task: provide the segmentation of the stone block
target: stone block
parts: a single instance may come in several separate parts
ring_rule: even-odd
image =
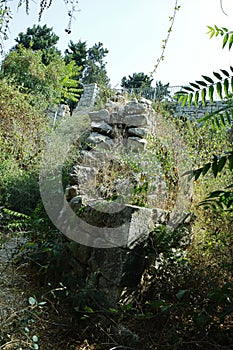
[[[111,125],[115,124],[113,125],[118,124],[122,124],[123,122],[123,115],[121,113],[117,112],[112,112],[110,116],[110,123]]]
[[[93,121],[91,124],[91,129],[95,132],[97,132],[103,134],[110,135],[112,131],[112,127],[108,124],[106,122],[102,121],[96,122],[98,121]]]
[[[126,115],[124,118],[124,122],[127,126],[132,127],[134,127],[145,126],[149,124],[149,122],[148,118],[146,114],[134,114],[130,115]]]
[[[104,149],[108,150],[109,149],[113,146],[113,140],[109,137],[108,136],[93,132],[93,133],[89,134],[91,135],[87,138],[87,144],[91,145],[96,146],[95,149],[98,145],[98,150]]]
[[[136,102],[137,100],[136,101],[132,100],[127,103],[124,108],[124,113],[125,115],[140,114],[146,114],[148,112],[146,106],[143,104]]]
[[[141,138],[145,137],[148,133],[148,129],[144,128],[140,128],[141,127],[137,128],[129,128],[128,131],[128,135],[131,136],[136,136]]]
[[[95,122],[101,121],[105,121],[103,122],[109,123],[110,119],[110,114],[108,110],[106,109],[102,109],[102,110],[90,112],[89,114],[89,118],[90,116],[91,121],[97,121]]]

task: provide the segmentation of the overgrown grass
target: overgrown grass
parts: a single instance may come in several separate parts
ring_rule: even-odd
[[[221,210],[216,211],[199,206],[200,201],[204,199],[209,192],[217,187],[223,187],[228,184],[233,174],[229,171],[222,172],[216,179],[211,175],[199,178],[194,184],[194,191],[190,208],[193,213],[191,223],[183,223],[183,227],[172,232],[163,227],[158,228],[152,233],[146,249],[147,263],[141,282],[136,291],[128,290],[125,297],[116,308],[110,309],[100,304],[97,299],[98,291],[92,279],[82,285],[73,274],[69,248],[67,249],[68,241],[62,237],[50,221],[37,197],[36,181],[29,171],[19,170],[21,160],[14,158],[14,162],[9,162],[7,158],[3,164],[5,175],[2,179],[2,197],[9,208],[15,210],[24,208],[27,215],[17,218],[25,227],[27,242],[21,251],[19,263],[29,261],[38,286],[38,301],[40,297],[40,289],[50,287],[46,290],[56,289],[48,300],[61,318],[64,306],[71,314],[71,318],[79,322],[80,332],[93,344],[93,349],[110,349],[116,347],[151,350],[158,349],[183,349],[187,350],[202,349],[231,349],[233,338],[232,334],[233,322],[233,286],[232,263],[233,253],[232,230],[233,224],[232,213]],[[210,160],[210,154],[225,152],[230,146],[226,141],[226,130],[215,131],[208,126],[175,118],[160,103],[155,108],[184,142],[190,161],[191,167],[199,167],[202,163]],[[179,154],[161,139],[155,137],[150,140],[150,151],[156,155],[170,187],[169,192],[176,191],[176,161]],[[19,187],[25,195],[20,202],[12,202],[16,195],[19,201]],[[123,335],[122,325],[130,332],[128,342]],[[125,162],[131,176],[134,163]],[[160,123],[160,134],[166,138],[167,132]],[[8,213],[9,223],[15,222],[16,218]],[[139,336],[140,342],[133,343],[135,335]],[[35,196],[27,198],[27,193],[31,193],[30,187]],[[111,180],[118,170],[122,173],[121,169],[114,169],[114,174],[110,176]],[[139,200],[142,193],[138,193]],[[61,282],[61,289],[57,289]],[[67,170],[64,174],[67,178]]]

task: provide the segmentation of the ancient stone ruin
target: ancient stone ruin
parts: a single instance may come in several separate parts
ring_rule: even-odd
[[[135,288],[140,282],[145,265],[145,244],[156,226],[166,224],[169,220],[169,210],[165,210],[166,200],[166,183],[163,176],[160,165],[153,153],[148,148],[148,138],[155,132],[156,124],[156,116],[150,101],[143,98],[138,100],[134,98],[129,100],[119,93],[107,101],[104,109],[89,112],[90,126],[79,146],[79,156],[70,173],[69,180],[66,190],[65,204],[58,218],[60,230],[70,239],[69,247],[72,257],[72,269],[77,278],[86,281],[90,280],[93,276],[97,276],[96,288],[106,294],[106,299],[109,304],[114,305],[118,302],[125,288]],[[77,112],[74,118],[78,118]]]

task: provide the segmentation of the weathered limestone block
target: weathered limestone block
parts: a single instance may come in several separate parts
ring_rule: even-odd
[[[124,122],[127,126],[132,127],[134,127],[145,126],[149,124],[149,122],[148,118],[146,114],[134,114],[130,115],[126,115],[124,118]]]
[[[136,99],[132,99],[134,100],[130,101],[125,105],[124,112],[125,115],[140,114],[147,114],[148,112],[148,111],[145,105],[140,103],[138,103]]]
[[[127,141],[127,145],[128,149],[129,149],[134,152],[140,152],[145,150],[146,148],[147,141],[138,137],[129,137]]]
[[[110,125],[103,121],[97,122],[98,121],[93,121],[91,124],[91,129],[95,132],[97,132],[103,134],[107,134],[107,135],[111,134],[112,130],[112,127]]]
[[[118,124],[122,124],[124,119],[124,116],[119,112],[112,112],[110,116],[110,123],[111,125]]]
[[[142,138],[144,138],[148,133],[148,129],[144,128],[129,128],[128,131],[128,135],[131,136],[136,136]]]
[[[109,123],[110,119],[110,114],[108,110],[106,109],[102,109],[102,110],[90,112],[89,115],[89,116],[92,122],[93,121],[103,121],[107,123]]]
[[[93,133],[89,134],[91,135],[87,138],[87,144],[94,146],[101,146],[97,148],[99,149],[97,150],[106,149],[110,149],[113,145],[113,140],[109,137],[108,136],[93,132]]]

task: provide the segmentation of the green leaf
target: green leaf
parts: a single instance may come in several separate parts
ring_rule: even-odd
[[[230,77],[230,74],[225,70],[221,69],[222,72],[225,76]]]
[[[225,126],[226,125],[224,115],[221,113],[219,116],[223,126]]]
[[[229,168],[232,172],[233,168],[233,154],[229,155],[231,156],[228,156],[229,166]]]
[[[188,98],[188,94],[186,95],[184,95],[182,103],[182,107],[184,107],[186,105]]]
[[[227,78],[224,80],[224,92],[227,98],[228,96],[229,98],[229,90],[228,92],[229,88],[229,82]]]
[[[220,129],[220,125],[218,116],[214,118],[214,122],[218,129]]]
[[[202,170],[202,174],[203,176],[208,172],[211,167],[211,163],[207,163],[203,166]]]
[[[231,88],[233,94],[233,77],[231,77]]]
[[[207,76],[203,75],[201,76],[208,82],[212,84],[214,84],[214,80],[211,78]]]
[[[214,160],[212,164],[212,171],[214,175],[214,177],[217,177],[218,171],[218,166],[217,157],[218,156],[214,155]]]
[[[186,86],[184,87],[183,88],[183,89],[193,92],[195,91],[191,88],[192,87]]]
[[[202,173],[203,168],[199,168],[199,169],[194,170],[194,173],[193,171],[195,181],[199,178]]]
[[[200,89],[200,86],[194,83],[189,83],[190,85],[197,89]]]
[[[109,308],[109,312],[110,312],[114,314],[118,313],[119,311],[115,308]]]
[[[213,74],[217,79],[222,80],[222,76],[217,72],[213,72]]]
[[[222,84],[219,82],[217,82],[216,86],[217,92],[220,98],[222,99]]]
[[[207,85],[207,83],[203,81],[195,81],[200,85],[206,87]]]
[[[198,107],[199,103],[198,105],[199,99],[199,93],[200,92],[196,91],[194,101],[195,106]]]
[[[218,172],[220,173],[224,167],[226,163],[227,159],[227,158],[228,157],[224,156],[220,158],[218,162]]]
[[[214,89],[213,85],[210,85],[209,88],[209,97],[211,102],[213,102],[213,99]]]
[[[233,35],[232,33],[229,39],[229,50],[230,50],[233,44]]]
[[[208,26],[206,27],[210,30],[207,32],[210,36],[210,39],[214,36],[215,32],[214,28],[210,26]]]
[[[193,93],[190,93],[188,99],[188,107],[191,107],[191,105],[193,97]]]
[[[223,40],[223,44],[222,48],[224,48],[228,41],[229,35],[230,34],[226,33]]]
[[[206,106],[206,89],[204,88],[201,93],[202,101],[203,106]]]
[[[231,124],[231,119],[230,115],[228,111],[226,111],[225,114],[225,116],[227,120],[228,124]]]
[[[94,312],[92,308],[87,306],[86,306],[85,305],[84,310],[89,313],[93,313]]]
[[[180,105],[181,103],[183,107],[183,103],[185,100],[184,106],[186,102],[188,97],[188,94],[185,93],[184,95],[180,95],[178,102]]]

